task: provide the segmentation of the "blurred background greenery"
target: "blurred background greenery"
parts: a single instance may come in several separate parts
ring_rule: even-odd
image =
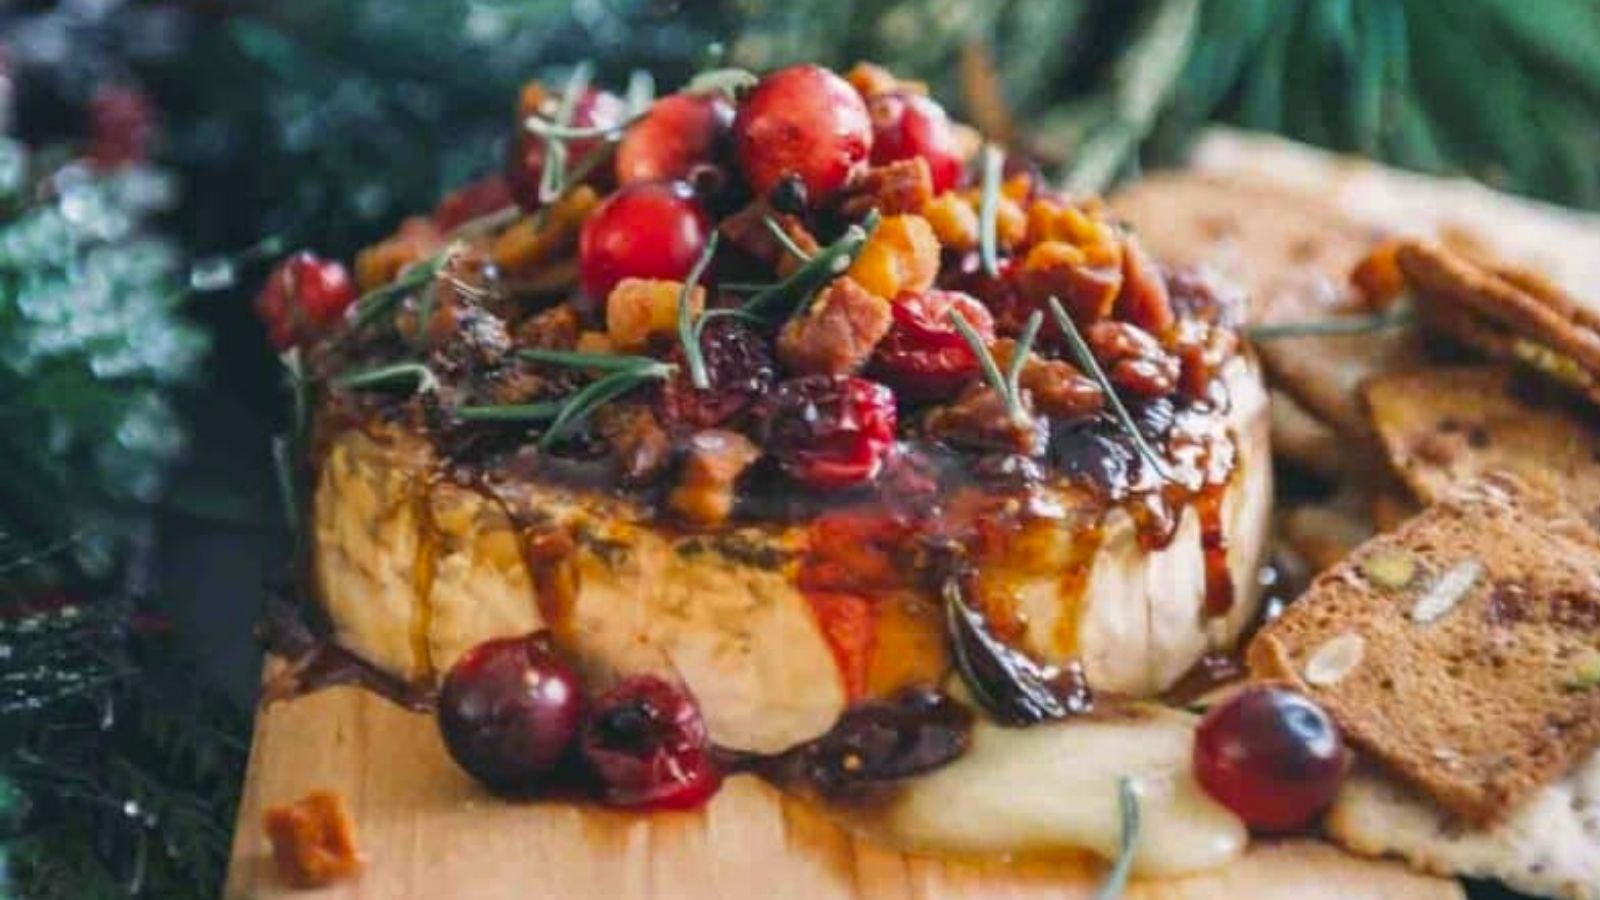
[[[643,67],[669,88],[711,62],[761,69],[804,58],[843,67],[865,58],[927,83],[955,114],[1024,149],[1070,185],[1095,190],[1151,166],[1175,163],[1201,127],[1224,121],[1431,172],[1469,175],[1512,191],[1578,207],[1600,207],[1600,3],[1584,0],[280,0],[272,1],[0,0],[0,482],[0,890],[21,897],[215,897],[222,874],[257,665],[250,629],[283,550],[266,442],[280,423],[277,370],[246,303],[273,244],[346,256],[443,192],[497,166],[519,84],[590,58],[613,85]]]

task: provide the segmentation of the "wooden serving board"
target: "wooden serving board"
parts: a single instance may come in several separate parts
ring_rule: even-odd
[[[819,900],[835,898],[1088,898],[1100,880],[1100,866],[1089,861],[1043,865],[978,864],[907,856],[856,839],[811,808],[746,775],[732,778],[704,812],[634,815],[563,802],[509,803],[483,792],[449,761],[431,717],[409,712],[366,690],[340,687],[265,707],[258,716],[234,843],[226,900],[296,897],[323,900],[416,900],[574,898],[625,900],[701,897]],[[1463,896],[1457,883],[1411,873],[1397,864],[1358,859],[1324,843],[1299,841],[1255,846],[1242,860],[1223,870],[1183,880],[1134,884],[1127,896],[1146,900],[1376,898],[1395,900],[1454,900]],[[312,893],[289,890],[278,878],[261,827],[262,810],[323,786],[342,792],[353,812],[367,864],[360,879]]]

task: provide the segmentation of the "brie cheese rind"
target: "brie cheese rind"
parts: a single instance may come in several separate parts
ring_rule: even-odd
[[[376,425],[332,435],[318,471],[313,502],[314,584],[339,644],[374,666],[411,683],[431,683],[467,649],[484,640],[552,627],[586,678],[601,686],[620,675],[651,672],[679,678],[698,700],[714,742],[732,749],[772,754],[826,733],[849,702],[844,677],[810,603],[794,580],[807,535],[801,527],[747,527],[699,536],[649,523],[642,511],[613,497],[525,480],[497,486],[492,496],[438,476],[432,449],[421,435]],[[1238,464],[1221,505],[1235,598],[1226,617],[1208,618],[1198,512],[1185,508],[1173,541],[1158,550],[1143,549],[1129,513],[1116,507],[1095,524],[1101,534],[1081,591],[1069,589],[1066,569],[1086,523],[1070,515],[1030,522],[1026,550],[983,569],[978,590],[1005,592],[996,602],[1021,613],[1023,648],[1052,663],[1080,658],[1091,685],[1101,691],[1145,697],[1169,687],[1210,648],[1231,644],[1257,611],[1256,578],[1269,522],[1271,483],[1266,396],[1254,361],[1240,357],[1225,371]],[[873,672],[891,671],[896,681],[938,681],[947,669],[937,615],[895,614],[892,634],[880,631]],[[529,532],[560,536],[569,544],[536,572],[530,569]],[[560,622],[546,621],[555,602]]]
[[[1600,753],[1596,753],[1564,778],[1545,787],[1503,821],[1487,829],[1475,829],[1458,822],[1431,803],[1391,779],[1362,768],[1347,778],[1325,823],[1329,835],[1352,851],[1370,856],[1393,855],[1406,859],[1415,867],[1439,875],[1497,879],[1521,892],[1570,900],[1600,900]]]

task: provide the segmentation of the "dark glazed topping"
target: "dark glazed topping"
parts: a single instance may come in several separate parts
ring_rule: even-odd
[[[970,743],[972,712],[943,693],[924,687],[910,687],[889,698],[860,704],[847,711],[827,734],[776,761],[776,768],[800,777],[826,797],[848,799],[870,793],[873,788],[937,769],[963,754]]]

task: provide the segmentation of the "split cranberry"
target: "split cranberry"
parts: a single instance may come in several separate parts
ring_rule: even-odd
[[[539,188],[545,163],[546,149],[543,139],[526,131],[522,120],[531,115],[548,115],[549,109],[544,107],[559,101],[546,95],[539,106],[520,108],[516,128],[516,138],[509,144],[504,173],[512,195],[518,204],[530,212],[540,208]],[[618,96],[602,90],[589,87],[573,106],[569,124],[575,127],[602,127],[620,123],[626,117],[626,106]],[[566,142],[569,169],[599,147],[603,137],[577,139]],[[595,169],[590,181],[595,181],[608,170],[602,166]]]
[[[775,379],[775,366],[768,342],[749,328],[727,319],[717,319],[708,322],[701,336],[701,348],[710,387],[702,391],[693,385],[681,346],[675,345],[670,360],[677,365],[676,373],[663,384],[659,397],[660,420],[670,425],[696,430],[719,427],[738,417],[769,392]]]
[[[873,96],[867,101],[873,129],[871,161],[876,166],[921,156],[927,162],[931,174],[934,193],[939,194],[956,187],[962,175],[964,163],[956,137],[945,110],[935,101],[923,95],[909,92],[891,92]]]
[[[1195,777],[1209,794],[1240,817],[1254,830],[1273,832],[1291,831],[1306,826],[1331,803],[1342,781],[1347,753],[1337,727],[1322,709],[1305,696],[1281,687],[1249,687],[1207,712],[1196,732],[1193,761]]]
[[[767,422],[767,445],[788,475],[805,486],[826,490],[844,489],[871,482],[880,472],[895,442],[896,414],[894,393],[887,386],[860,377],[817,375],[783,381],[774,393]]]
[[[867,162],[872,146],[872,127],[865,103],[849,83],[831,71],[815,65],[796,65],[767,74],[744,98],[733,126],[738,160],[746,178],[757,195],[767,196],[787,178],[794,177],[809,204],[818,206],[860,174]]]
[[[322,259],[308,251],[300,251],[281,262],[273,271],[253,304],[267,326],[270,342],[280,351],[306,342],[329,330],[339,322],[345,311],[358,297],[356,288],[345,267],[337,261]]]
[[[654,104],[646,117],[632,125],[619,144],[615,164],[617,182],[623,185],[643,181],[690,180],[699,167],[713,164],[720,143],[730,131],[734,115],[733,106],[719,93],[695,94],[680,93],[663,98]]]
[[[939,400],[952,395],[979,373],[979,360],[951,319],[952,311],[962,316],[985,342],[992,342],[995,336],[992,316],[984,305],[969,295],[958,291],[930,290],[925,292],[901,294],[891,305],[892,325],[888,334],[878,346],[874,360],[874,372],[903,396],[917,400]]]
[[[545,632],[522,637],[491,640],[475,647],[460,658],[446,676],[438,700],[437,721],[447,749],[460,766],[483,784],[499,790],[524,790],[544,784],[559,767],[578,732],[583,709],[582,694],[576,673],[554,650]]]
[[[579,271],[582,288],[592,299],[603,300],[617,283],[628,277],[682,281],[688,275],[710,239],[712,224],[706,212],[692,197],[688,186],[680,182],[652,182],[627,185],[608,197],[584,222],[579,240]]]
[[[599,698],[583,729],[580,745],[585,761],[602,783],[604,800],[612,805],[658,809],[685,809],[701,805],[714,794],[720,783],[720,773],[712,761],[704,721],[696,704],[680,687],[654,676],[635,676]]]

